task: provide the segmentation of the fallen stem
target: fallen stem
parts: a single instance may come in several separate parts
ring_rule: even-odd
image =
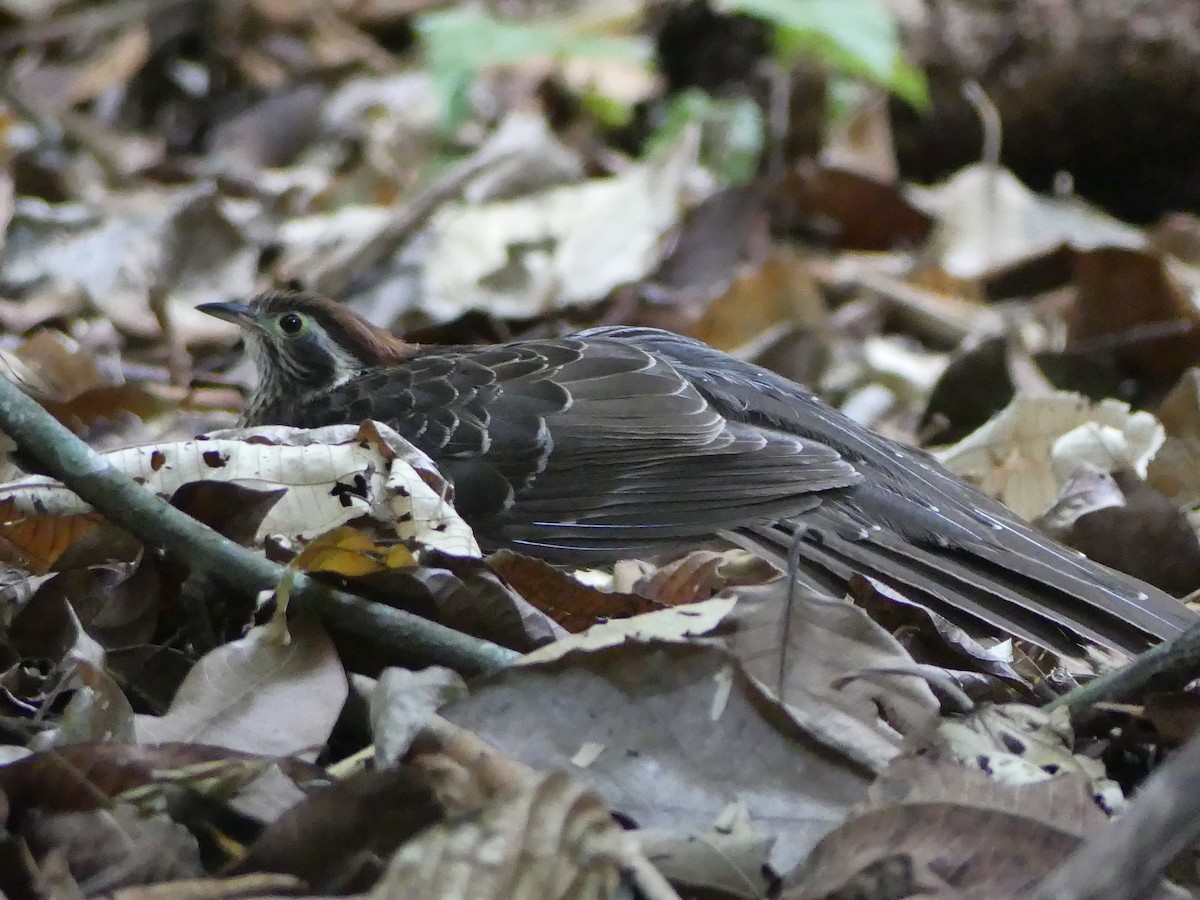
[[[233,542],[179,510],[113,467],[7,379],[0,377],[0,428],[16,441],[22,451],[106,517],[150,545],[166,549],[230,588],[251,594],[275,589],[284,573],[283,567]],[[334,589],[299,573],[293,583],[291,602],[311,611],[341,629],[396,648],[417,664],[443,664],[471,676],[501,669],[518,655],[512,650],[461,633],[421,617]]]
[[[1045,708],[1051,710],[1065,706],[1070,710],[1072,721],[1076,729],[1085,728],[1103,714],[1094,707],[1100,702],[1119,703],[1136,701],[1150,689],[1163,691],[1179,689],[1200,675],[1200,623],[1167,642],[1160,644],[1140,654],[1124,666],[1094,679],[1047,704]]]

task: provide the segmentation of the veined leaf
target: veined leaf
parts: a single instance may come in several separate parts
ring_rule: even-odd
[[[701,127],[700,162],[718,175],[727,184],[743,184],[754,176],[763,147],[766,126],[760,108],[747,98],[718,99],[698,89],[689,89],[675,96],[668,105],[664,119],[648,142],[647,155],[652,154],[677,142],[684,129],[695,123]]]
[[[652,53],[649,41],[641,37],[596,35],[582,28],[544,22],[503,20],[476,9],[448,9],[421,15],[416,22],[425,45],[430,69],[442,99],[445,120],[451,126],[464,120],[469,113],[467,93],[478,71],[490,66],[512,64],[539,57],[613,59],[649,67]]]
[[[814,54],[842,72],[863,77],[881,84],[917,107],[928,105],[927,88],[923,73],[903,58],[895,22],[886,9],[875,0],[717,0],[716,7],[728,12],[741,12],[775,24],[777,52],[787,60],[803,52]]]

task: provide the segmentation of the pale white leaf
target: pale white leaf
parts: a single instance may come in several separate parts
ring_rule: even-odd
[[[1109,471],[1127,466],[1142,474],[1164,440],[1163,428],[1149,412],[1131,410],[1126,404],[1108,398],[1096,404],[1077,394],[1062,392],[1047,396],[1017,397],[1007,408],[964,439],[936,455],[954,473],[982,487],[984,491],[1003,500],[1012,509],[1029,520],[1041,515],[1055,502],[1066,479],[1085,462]]]
[[[542,647],[519,658],[513,665],[535,665],[558,659],[573,651],[592,651],[626,642],[649,642],[660,641],[683,642],[711,632],[731,613],[738,600],[730,593],[704,601],[677,606],[621,619],[615,619],[597,624],[578,634],[572,635]]]
[[[426,456],[379,422],[361,426],[344,425],[309,431],[278,426],[223,431],[211,437],[133,447],[109,452],[102,458],[116,469],[164,497],[171,497],[181,486],[198,481],[222,481],[260,490],[287,490],[265,518],[255,535],[258,545],[274,533],[306,540],[363,515],[395,528],[397,535],[462,557],[481,555],[469,527],[455,512],[449,500],[449,488]],[[0,485],[0,502],[11,503],[15,512],[29,518],[80,515],[91,509],[62,483],[43,475],[31,475]]]
[[[620,285],[645,277],[659,262],[685,207],[685,187],[696,166],[699,135],[689,128],[667,153],[633,166],[616,176],[551,189],[517,199],[480,205],[446,204],[431,222],[431,246],[425,265],[423,310],[437,320],[449,320],[471,309],[485,309],[496,316],[523,318],[551,309],[595,300]]]

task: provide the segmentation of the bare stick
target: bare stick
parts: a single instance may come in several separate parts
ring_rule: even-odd
[[[277,587],[284,568],[234,543],[174,507],[118,471],[5,378],[0,378],[0,428],[14,439],[24,453],[36,460],[42,468],[111,520],[150,545],[168,550],[218,581],[249,595]],[[293,583],[292,601],[343,629],[395,648],[412,662],[442,664],[472,675],[498,670],[515,658],[517,653],[486,641],[477,639],[417,616],[340,591],[298,573]]]
[[[469,181],[480,173],[515,155],[510,150],[505,152],[477,154],[454,165],[410,199],[393,209],[387,222],[377,235],[362,245],[335,250],[317,264],[304,280],[310,289],[328,296],[340,295],[352,277],[374,266],[403,243],[407,236],[426,221],[444,202],[458,194]],[[305,264],[311,269],[314,264],[310,261]]]
[[[1047,711],[1066,705],[1070,710],[1073,724],[1078,728],[1086,727],[1100,715],[1094,708],[1098,702],[1134,702],[1149,689],[1160,690],[1180,689],[1190,681],[1200,676],[1200,623],[1175,638],[1141,653],[1126,665],[1097,678],[1046,704]]]

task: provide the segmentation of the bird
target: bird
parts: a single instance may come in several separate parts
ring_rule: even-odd
[[[597,563],[684,548],[722,535],[784,566],[807,587],[841,597],[854,576],[872,579],[974,633],[1015,635],[1060,654],[1079,655],[1087,641],[1133,654],[1181,633],[1198,618],[1172,595],[1086,558],[1039,532],[999,502],[953,474],[924,451],[871,432],[783,376],[672,332],[637,326],[601,326],[564,336],[467,346],[415,345],[371,324],[331,298],[299,292],[267,292],[247,301],[203,303],[199,310],[240,325],[258,372],[258,385],[246,402],[240,425],[312,428],[378,419],[430,456],[453,485],[454,505],[485,549],[512,548],[563,564]]]

